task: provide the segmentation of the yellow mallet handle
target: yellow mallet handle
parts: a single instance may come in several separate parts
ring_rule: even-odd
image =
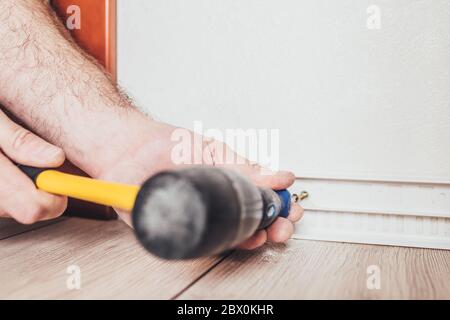
[[[73,198],[113,207],[131,212],[134,206],[137,195],[140,189],[139,186],[114,183],[63,173],[55,170],[46,170],[35,176],[35,182],[38,189],[57,195],[67,196]]]

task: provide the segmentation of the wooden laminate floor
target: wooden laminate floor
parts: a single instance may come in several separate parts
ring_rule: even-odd
[[[235,251],[222,257],[206,258],[193,261],[169,262],[160,260],[146,253],[135,240],[132,230],[119,221],[107,222],[68,218],[29,227],[19,226],[8,220],[0,220],[0,299],[229,299],[438,299],[450,299],[450,251],[337,243],[293,240],[284,245],[269,245],[252,252]],[[81,289],[69,289],[67,283],[75,266],[80,273]]]

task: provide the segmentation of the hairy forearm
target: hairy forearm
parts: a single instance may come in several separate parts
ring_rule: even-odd
[[[134,138],[143,133],[136,128],[141,121],[144,127],[147,119],[133,107],[126,97],[122,95],[100,66],[76,46],[54,16],[44,0],[0,0],[0,103],[42,137],[64,149],[69,160],[92,175],[97,175],[105,161],[114,161]],[[112,143],[124,146],[122,150],[115,148],[113,154],[108,154],[107,146]],[[131,121],[133,126],[126,125]]]

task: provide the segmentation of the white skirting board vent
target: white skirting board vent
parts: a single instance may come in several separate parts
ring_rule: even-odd
[[[310,211],[306,210],[303,220],[297,224],[296,230],[294,238],[301,239],[378,244],[415,247],[445,249],[450,249],[450,218],[427,217],[352,213]]]
[[[297,181],[292,191],[296,192],[304,190],[310,194],[310,198],[302,203],[305,210],[305,218],[297,224],[294,238],[302,239],[375,244],[444,249],[450,249],[450,185],[442,184],[437,185],[418,183],[380,182],[346,181],[318,179],[304,179]]]

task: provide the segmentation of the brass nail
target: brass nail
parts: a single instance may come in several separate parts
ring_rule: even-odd
[[[307,191],[303,191],[299,194],[301,195],[295,194],[292,195],[293,202],[297,203],[309,197],[309,193]]]

